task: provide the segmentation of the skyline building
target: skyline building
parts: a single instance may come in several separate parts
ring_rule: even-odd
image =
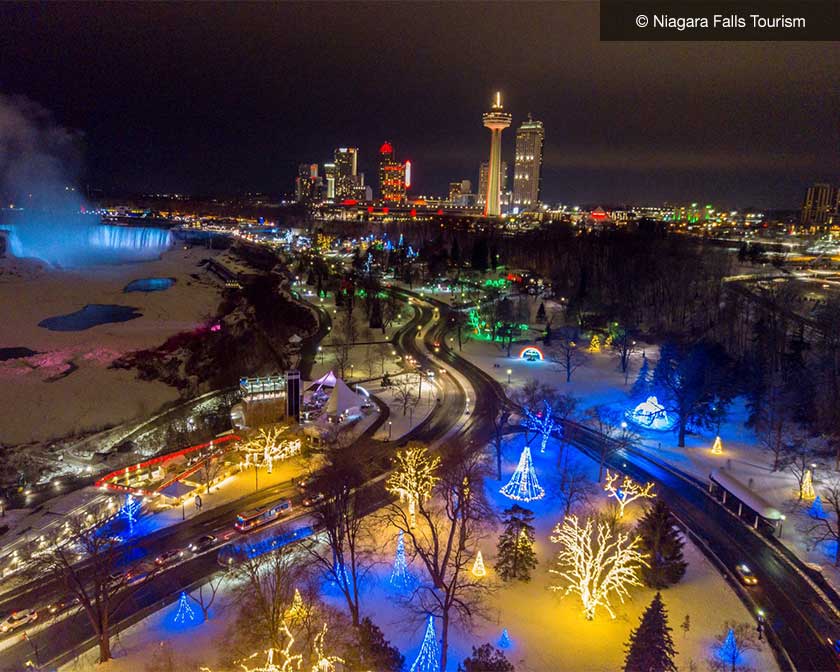
[[[334,153],[335,175],[335,198],[339,200],[355,198],[357,194],[357,188],[361,185],[357,171],[358,163],[358,148],[352,147],[337,148]]]
[[[379,148],[379,194],[381,199],[387,202],[399,203],[406,201],[406,189],[408,185],[408,162],[400,163],[396,161],[393,146],[389,141],[385,141]]]
[[[497,92],[490,111],[483,114],[482,119],[484,127],[489,129],[491,135],[490,152],[488,166],[487,187],[484,211],[485,216],[497,216],[501,214],[500,202],[501,190],[501,171],[502,131],[513,123],[511,114],[503,111],[500,92]]]
[[[833,186],[827,183],[816,183],[807,190],[801,213],[800,223],[804,226],[823,227],[829,224],[831,215],[838,210],[838,190]]]
[[[318,174],[318,163],[309,164],[303,163],[298,165],[298,174],[295,180],[295,196],[297,202],[311,202],[319,199],[321,188],[322,183]]]
[[[540,203],[544,138],[544,129],[542,121],[534,121],[529,113],[528,120],[521,123],[516,132],[516,139],[513,190],[513,206],[523,210],[529,210],[536,209]]]
[[[326,200],[335,200],[336,167],[334,163],[324,163],[324,175],[326,186]]]

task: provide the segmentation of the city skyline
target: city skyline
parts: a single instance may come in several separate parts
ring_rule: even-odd
[[[187,7],[123,5],[105,10],[95,5],[46,5],[36,15],[19,3],[0,6],[0,19],[9,28],[0,64],[4,94],[27,97],[47,110],[61,126],[78,131],[80,183],[115,191],[183,191],[191,193],[290,192],[300,162],[327,160],[335,147],[358,146],[362,171],[376,184],[377,149],[387,137],[400,148],[400,157],[411,160],[416,192],[446,194],[450,181],[475,177],[475,166],[486,157],[487,132],[474,121],[486,108],[488,93],[501,89],[516,126],[531,112],[547,128],[543,168],[544,202],[690,202],[698,199],[740,207],[798,207],[809,184],[835,181],[840,171],[840,138],[836,121],[838,54],[828,44],[660,44],[654,53],[644,44],[616,45],[598,42],[597,4],[534,5],[532,13],[502,5],[427,7],[422,13],[403,6],[284,5]],[[327,31],[338,37],[320,46],[318,58],[300,57]],[[495,65],[488,69],[483,45],[495,41]],[[503,157],[513,160],[514,138],[503,137]],[[364,44],[379,43],[377,59],[367,55]],[[386,26],[412,25],[407,35]],[[83,45],[72,37],[80,31],[89,36]],[[530,17],[538,7],[542,21]]]

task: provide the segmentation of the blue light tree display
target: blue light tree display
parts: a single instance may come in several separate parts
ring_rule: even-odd
[[[542,412],[535,412],[527,407],[523,409],[526,417],[524,423],[527,429],[534,431],[541,435],[541,452],[544,452],[551,434],[557,426],[554,417],[552,404],[548,401],[544,399]]]
[[[440,653],[437,640],[432,615],[428,617],[427,625],[423,641],[417,657],[408,672],[440,672]]]
[[[816,496],[811,506],[808,510],[808,514],[811,518],[818,519],[826,519],[827,515],[824,510],[822,502],[820,496]]]
[[[507,649],[512,646],[512,642],[507,631],[506,627],[502,632],[500,639],[498,640],[497,645],[502,649]]]
[[[196,617],[195,613],[189,603],[189,599],[183,590],[180,595],[177,611],[173,621],[177,624],[195,623]]]
[[[134,524],[139,516],[142,506],[142,502],[134,498],[131,494],[127,494],[123,505],[120,510],[120,514],[127,520],[130,534],[134,532]]]
[[[405,554],[405,547],[403,531],[401,529],[398,534],[397,546],[392,570],[389,581],[391,585],[399,589],[408,589],[413,582],[413,577],[409,571]]]

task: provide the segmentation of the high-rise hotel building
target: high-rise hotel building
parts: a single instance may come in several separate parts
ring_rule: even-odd
[[[523,122],[516,131],[516,138],[513,195],[513,206],[521,211],[535,209],[539,206],[540,200],[542,163],[543,159],[544,131],[543,123],[539,121],[534,121],[529,113],[528,120]]]
[[[390,142],[386,141],[379,148],[379,175],[380,197],[383,201],[397,203],[404,202],[406,198],[406,189],[408,185],[409,163],[400,163],[396,161],[393,147]]]
[[[335,177],[335,182],[334,191],[336,200],[350,199],[355,197],[360,181],[357,171],[358,149],[353,147],[336,149],[334,153]]]

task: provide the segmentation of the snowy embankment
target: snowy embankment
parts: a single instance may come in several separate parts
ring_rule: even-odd
[[[0,323],[0,347],[26,347],[37,354],[0,362],[0,444],[37,442],[76,433],[88,432],[151,414],[163,404],[178,398],[177,390],[162,383],[139,380],[134,371],[109,369],[111,362],[127,352],[154,347],[176,333],[191,330],[203,324],[215,311],[220,297],[220,281],[197,264],[204,258],[218,254],[210,249],[171,249],[158,260],[143,263],[92,267],[81,270],[49,269],[39,262],[9,258],[0,259],[0,313],[15,317]],[[38,325],[46,318],[73,313],[90,304],[134,306],[143,316],[123,322],[103,324],[80,331],[52,331]],[[164,291],[123,293],[123,289],[133,280],[154,277],[175,278],[176,282]]]

